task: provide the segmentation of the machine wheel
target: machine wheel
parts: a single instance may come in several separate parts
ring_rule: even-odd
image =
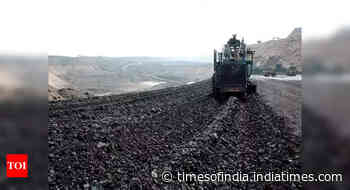
[[[258,92],[257,91],[257,85],[250,82],[247,87],[247,92],[250,94]]]
[[[217,88],[213,87],[213,94],[216,99],[220,98],[220,92],[219,88]]]

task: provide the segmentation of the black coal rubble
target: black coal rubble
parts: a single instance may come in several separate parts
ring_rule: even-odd
[[[271,172],[279,172],[300,173],[301,165],[299,159],[301,138],[291,135],[285,126],[283,118],[275,114],[270,107],[265,104],[258,95],[251,95],[245,103],[233,97],[229,98],[226,103],[219,103],[211,95],[210,81],[204,81],[195,84],[143,93],[132,93],[128,95],[120,95],[50,103],[49,108],[49,165],[48,172],[50,189],[119,189],[129,187],[147,189],[192,189],[199,186],[203,189],[215,189],[219,188],[234,189],[300,189],[302,185],[298,183],[258,182],[253,183],[241,182],[221,183],[193,182],[181,183],[177,182],[165,183],[161,178],[162,171],[170,170],[174,175],[178,172],[195,173],[216,173],[220,171],[231,173],[239,171],[243,173],[258,172],[264,173]]]

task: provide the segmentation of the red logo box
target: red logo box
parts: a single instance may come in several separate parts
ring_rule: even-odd
[[[6,166],[7,168],[6,173],[8,178],[27,178],[28,176],[28,155],[26,154],[7,154],[6,157]]]

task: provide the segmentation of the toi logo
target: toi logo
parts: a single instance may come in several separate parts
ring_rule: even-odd
[[[7,177],[12,178],[24,178],[28,177],[28,155],[26,154],[8,154],[6,155]]]

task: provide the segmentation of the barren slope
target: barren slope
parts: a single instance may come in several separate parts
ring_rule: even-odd
[[[253,44],[248,46],[256,51],[255,58],[255,64],[262,69],[269,68],[277,65],[275,64],[280,64],[286,69],[292,66],[296,66],[298,71],[302,73],[302,61],[301,63],[302,57],[301,53],[302,41],[302,37],[301,28],[295,28],[292,32],[288,37],[276,40],[272,40],[264,42],[259,44]]]
[[[136,91],[141,91],[158,89],[168,87],[183,85],[189,82],[196,82],[210,77],[212,73],[212,65],[208,63],[200,63],[192,61],[179,61],[163,58],[141,57],[75,57],[49,56],[49,84],[57,89],[66,88],[78,89],[83,92],[88,92],[95,95],[118,94]]]

